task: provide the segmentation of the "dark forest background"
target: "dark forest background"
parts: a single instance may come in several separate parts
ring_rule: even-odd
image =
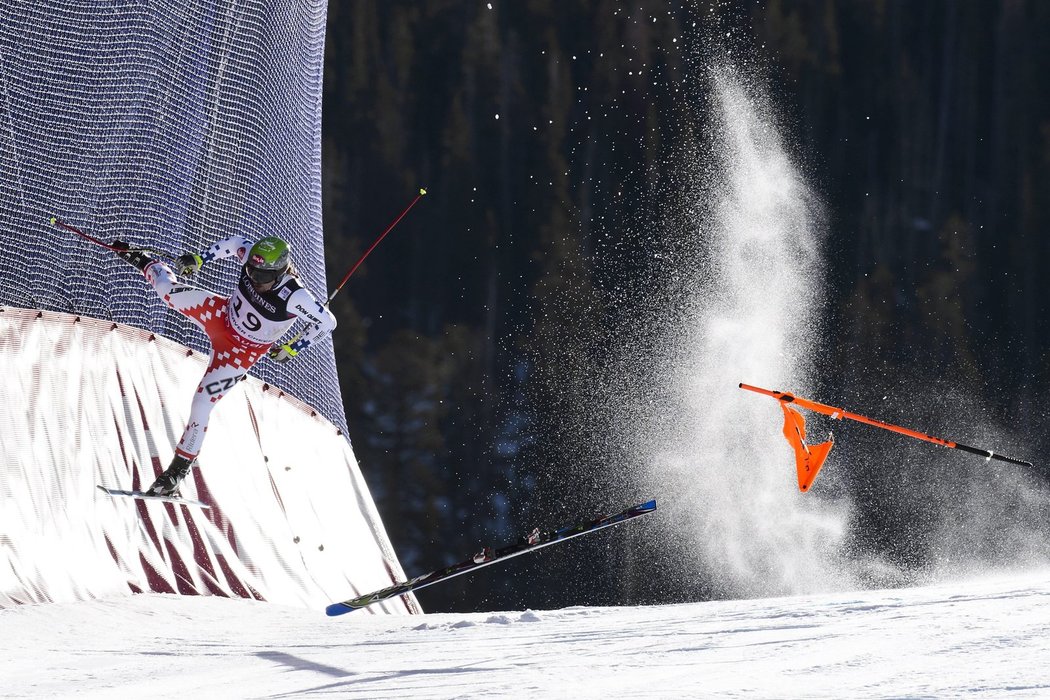
[[[653,267],[651,249],[661,245],[653,214],[673,202],[659,201],[662,156],[689,137],[682,114],[702,111],[702,66],[712,38],[730,27],[762,70],[805,175],[827,206],[828,333],[820,359],[822,396],[863,412],[867,395],[908,394],[911,387],[950,386],[982,399],[980,410],[1025,434],[1028,453],[1044,446],[1042,398],[1050,383],[1046,305],[1050,284],[1043,273],[1050,197],[1050,104],[1045,87],[1050,61],[1050,3],[1034,0],[776,0],[742,3],[588,0],[465,1],[461,0],[333,0],[329,5],[323,120],[324,217],[329,280],[337,280],[423,186],[430,192],[367,260],[332,306],[340,322],[334,341],[354,449],[406,572],[413,576],[529,530],[631,505],[635,492],[602,482],[579,396],[566,391],[582,371],[602,361],[601,339],[624,330],[644,309],[645,288],[666,272]],[[428,611],[630,602],[624,595],[583,574],[621,540],[614,536],[545,556],[542,574],[519,562],[428,589],[419,597]],[[894,555],[895,531],[913,524],[874,505],[864,515],[872,546]],[[856,489],[878,489],[877,474],[868,472]],[[909,548],[896,558],[921,565],[921,552]]]

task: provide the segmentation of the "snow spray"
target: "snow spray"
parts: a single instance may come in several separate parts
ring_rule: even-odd
[[[682,167],[703,180],[686,234],[695,238],[694,259],[681,262],[683,315],[664,332],[655,374],[670,402],[662,416],[647,416],[639,425],[664,421],[663,429],[640,428],[647,434],[633,441],[648,469],[648,483],[666,506],[663,518],[671,529],[661,537],[664,574],[702,582],[703,593],[715,596],[779,595],[837,589],[851,584],[840,565],[848,511],[839,501],[814,494],[800,494],[795,485],[794,458],[778,427],[782,421],[778,405],[758,401],[738,389],[738,381],[807,389],[810,358],[819,353],[822,309],[822,240],[825,232],[820,205],[782,143],[767,100],[733,68],[723,67],[710,70],[706,141]]]

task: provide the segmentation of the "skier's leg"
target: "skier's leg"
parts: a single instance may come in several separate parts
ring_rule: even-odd
[[[172,463],[150,488],[153,493],[177,493],[179,484],[189,472],[202,446],[212,410],[217,402],[242,379],[250,368],[271,346],[252,344],[238,336],[229,325],[226,314],[228,299],[205,290],[181,283],[167,265],[161,262],[155,262],[144,269],[145,276],[166,304],[190,318],[205,331],[211,342],[212,350],[208,367],[191,402],[189,421],[176,447]]]
[[[193,320],[207,332],[207,321],[224,309],[228,300],[207,290],[180,282],[169,266],[161,261],[155,261],[144,270],[144,275],[165,304]]]
[[[176,448],[176,454],[191,461],[196,457],[202,446],[212,410],[218,401],[245,376],[246,370],[231,365],[215,366],[214,358],[201,381],[191,402],[189,419],[185,430]]]
[[[175,449],[175,454],[167,470],[161,474],[150,488],[150,492],[168,495],[177,495],[180,483],[189,473],[203,444],[211,413],[217,402],[245,376],[248,368],[226,363],[217,363],[214,349],[211,362],[191,402],[190,413],[187,425]]]
[[[207,333],[212,343],[212,352],[209,364],[191,403],[190,416],[186,429],[176,448],[176,454],[190,460],[195,458],[202,445],[212,409],[241,379],[270,346],[249,343],[236,335],[225,325],[225,306],[217,313],[206,320],[198,319]]]
[[[152,261],[145,266],[144,275],[160,297],[168,306],[190,318],[208,334],[214,346],[216,334],[223,335],[226,331],[224,320],[225,308],[228,300],[207,290],[180,283],[171,268],[161,261]],[[190,473],[203,438],[212,404],[204,404],[198,401],[199,391],[192,403],[190,419],[169,466],[147,490],[152,493],[168,495],[178,495],[180,482]],[[207,372],[205,382],[220,381],[230,381],[229,377],[213,377],[209,380]]]

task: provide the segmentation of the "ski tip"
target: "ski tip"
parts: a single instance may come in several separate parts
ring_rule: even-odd
[[[652,499],[646,502],[640,503],[625,511],[625,513],[634,512],[647,512],[655,510],[657,506],[657,502],[656,499]]]
[[[341,603],[334,603],[326,606],[326,615],[332,617],[342,615],[350,612],[355,609]]]
[[[56,225],[57,223],[57,217],[53,216],[52,215],[49,219],[49,223],[52,225]]]

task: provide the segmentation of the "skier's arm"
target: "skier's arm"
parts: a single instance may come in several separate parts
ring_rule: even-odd
[[[235,235],[228,238],[215,242],[204,251],[200,253],[201,264],[206,263],[212,260],[232,257],[236,257],[238,261],[243,263],[247,258],[248,253],[252,245],[250,241],[244,237],[239,235]]]
[[[191,276],[198,272],[204,263],[211,260],[235,256],[243,263],[251,247],[251,243],[243,237],[238,235],[216,242],[200,254],[193,252],[187,252],[179,256],[175,261],[176,269],[179,275],[185,277]]]
[[[337,322],[334,316],[328,308],[317,301],[313,294],[303,287],[291,295],[288,302],[288,309],[289,313],[307,322],[307,328],[294,341],[278,346],[279,352],[273,357],[280,361],[287,361],[308,347],[315,341],[323,337],[335,329]]]

